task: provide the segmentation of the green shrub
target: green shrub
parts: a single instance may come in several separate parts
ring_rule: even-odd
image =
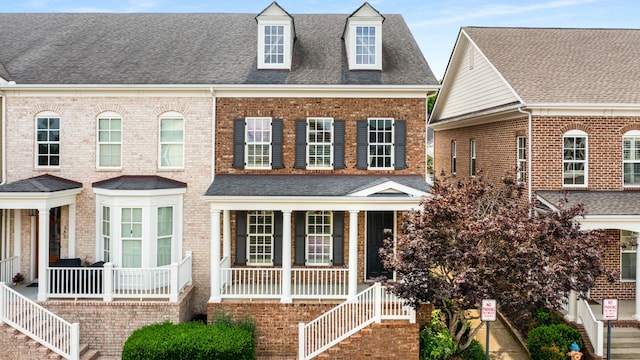
[[[443,322],[442,315],[440,310],[434,310],[431,315],[431,322],[426,324],[421,331],[420,336],[420,360],[438,360],[445,359],[456,352],[456,346],[447,329]]]
[[[485,350],[481,344],[476,340],[472,340],[470,346],[460,352],[462,359],[467,360],[486,360],[486,354]]]
[[[231,327],[224,324],[213,326],[208,326],[199,322],[191,322],[175,325],[169,322],[146,326],[133,332],[125,342],[122,352],[122,360],[178,360],[187,359],[202,360],[206,359],[229,360],[247,360],[255,358],[254,349],[253,334],[248,330],[237,327]]]
[[[558,314],[554,312],[550,312],[543,310],[539,310],[536,314],[534,321],[536,325],[532,327],[553,325],[558,324],[562,324],[563,322],[562,318]]]
[[[537,327],[531,330],[528,335],[527,344],[532,360],[554,360],[569,359],[568,354],[571,343],[576,342],[582,349],[584,346],[580,335],[577,330],[569,326],[562,324],[554,324],[550,325],[545,325]]]
[[[209,324],[213,326],[224,325],[230,327],[238,327],[246,330],[252,333],[255,333],[256,327],[255,322],[251,318],[247,317],[236,319],[230,315],[223,312],[216,312],[212,317],[211,324]]]

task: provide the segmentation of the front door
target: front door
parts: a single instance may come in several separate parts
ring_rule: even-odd
[[[51,266],[60,258],[61,240],[61,207],[57,207],[50,209],[49,214],[49,266]],[[38,212],[35,217],[35,237],[36,247],[35,258],[36,264],[34,277],[38,278],[39,265],[37,265],[39,261],[39,230]]]
[[[384,276],[389,279],[393,279],[393,274],[384,268],[382,264],[379,249],[384,246],[383,240],[394,235],[385,233],[385,229],[394,230],[394,212],[390,211],[369,211],[367,214],[367,239],[366,262],[366,279],[369,280]]]

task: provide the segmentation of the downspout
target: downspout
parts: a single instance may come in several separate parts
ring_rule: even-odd
[[[212,168],[211,177],[211,181],[213,181],[215,177],[216,151],[216,96],[214,92],[214,88],[210,86],[210,92],[212,99],[212,157],[211,164]]]
[[[530,205],[532,202],[532,116],[531,112],[523,110],[521,106],[516,109],[521,113],[528,115],[527,144],[527,167],[528,201]]]

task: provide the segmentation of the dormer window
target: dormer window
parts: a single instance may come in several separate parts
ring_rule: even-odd
[[[294,27],[293,18],[274,1],[272,4],[259,14],[256,18],[258,25],[258,38],[257,59],[258,69],[290,69],[295,32]]]
[[[367,2],[347,18],[347,24],[345,28],[344,38],[350,70],[382,70],[382,24],[384,17]]]

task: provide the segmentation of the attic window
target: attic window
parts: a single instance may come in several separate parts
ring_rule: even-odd
[[[290,69],[291,67],[293,46],[295,34],[293,18],[276,3],[274,2],[256,17],[258,24],[257,65],[258,69]]]
[[[372,7],[367,2],[347,19],[347,24],[343,38],[344,38],[350,70],[382,70],[382,24],[385,18]]]

